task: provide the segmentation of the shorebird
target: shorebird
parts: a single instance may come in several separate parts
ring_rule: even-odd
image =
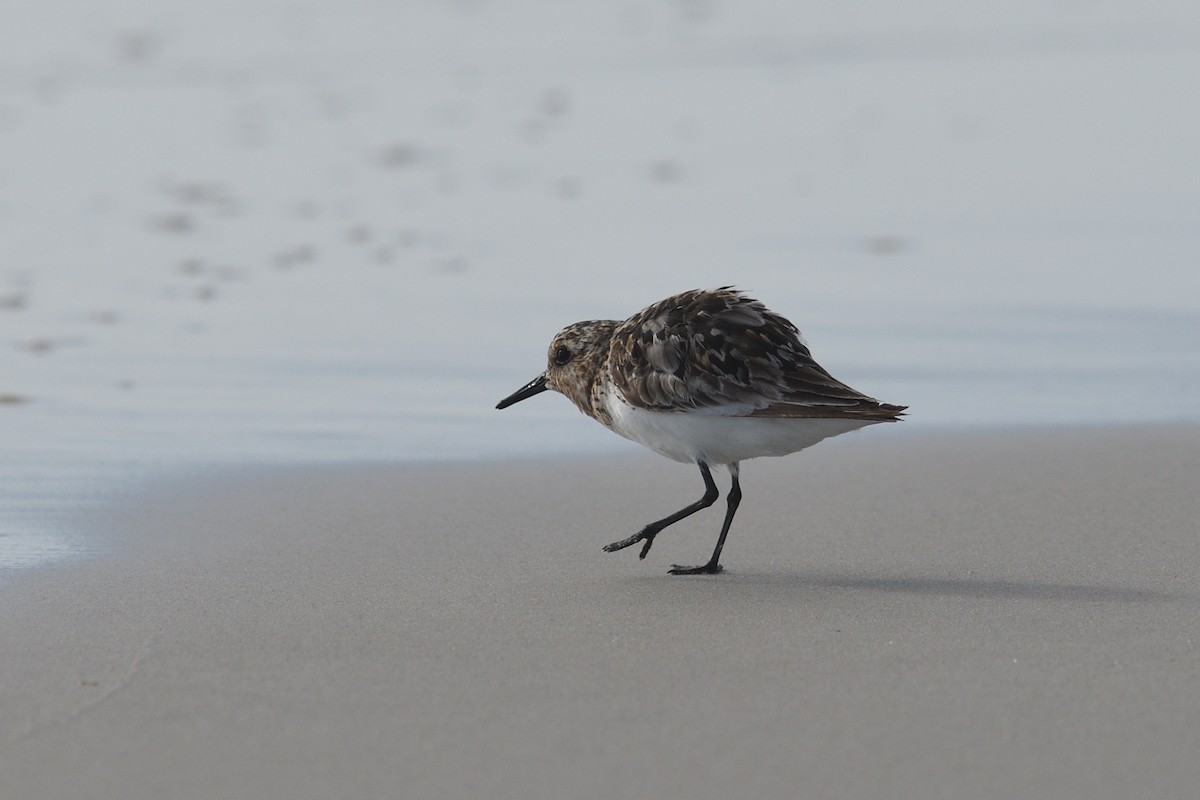
[[[671,575],[712,574],[721,571],[719,560],[741,497],[739,462],[755,457],[782,456],[805,449],[825,439],[880,422],[898,421],[907,407],[882,403],[836,380],[814,360],[794,324],[738,290],[726,286],[713,290],[693,290],[674,295],[644,309],[625,320],[594,320],[578,322],[560,330],[549,344],[547,370],[496,405],[499,410],[550,389],[565,395],[579,410],[618,434],[675,461],[697,464],[706,488],[701,499],[604,548],[609,553],[642,543],[639,559],[644,559],[661,530],[715,503],[720,495],[710,468],[724,465],[732,475],[726,513],[715,549],[705,565],[671,567]]]

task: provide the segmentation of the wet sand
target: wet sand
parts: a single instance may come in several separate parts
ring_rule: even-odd
[[[698,563],[711,552],[723,504],[666,531],[646,560],[600,548],[700,496],[696,471],[649,456],[579,461],[238,471],[155,487],[86,522],[106,547],[86,559],[10,575],[0,586],[0,698],[5,797],[499,797],[503,798],[722,797],[1192,797],[1200,780],[1200,497],[1200,427],[1161,427],[843,437],[787,459],[750,462],[743,467],[744,500],[717,577],[666,576],[671,562]]]

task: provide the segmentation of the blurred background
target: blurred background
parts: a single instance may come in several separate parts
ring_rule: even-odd
[[[880,400],[911,405],[910,419],[887,436],[948,427],[1196,421],[1200,416],[1200,11],[1194,1],[829,4],[717,0],[532,1],[232,0],[6,0],[0,13],[0,563],[18,564],[54,550],[45,520],[148,477],[232,464],[469,459],[612,451],[633,448],[550,395],[500,414],[493,404],[542,370],[550,336],[576,319],[621,318],[680,289],[736,283],[794,321],[830,372]]]

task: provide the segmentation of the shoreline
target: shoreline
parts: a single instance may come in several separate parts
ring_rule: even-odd
[[[696,470],[649,455],[426,465],[342,465],[236,470],[191,481],[167,481],[93,517],[112,545],[84,558],[12,572],[1,585],[5,727],[0,767],[10,791],[22,797],[123,796],[369,796],[403,787],[414,796],[599,797],[633,795],[715,797],[746,791],[758,796],[1189,796],[1200,776],[1192,755],[1200,745],[1200,643],[1189,633],[1199,608],[1200,425],[844,436],[789,458],[746,461],[742,474],[744,497],[717,576],[668,577],[668,565],[707,557],[719,529],[722,503],[663,532],[647,560],[599,548],[695,498],[701,487]]]

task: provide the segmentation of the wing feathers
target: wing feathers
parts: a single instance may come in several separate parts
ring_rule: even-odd
[[[729,286],[717,290],[685,292],[652,305],[622,323],[615,332],[609,358],[616,360],[610,372],[620,392],[631,405],[658,410],[690,409],[741,416],[889,420],[899,418],[905,407],[880,403],[835,379],[814,360],[792,323]]]

